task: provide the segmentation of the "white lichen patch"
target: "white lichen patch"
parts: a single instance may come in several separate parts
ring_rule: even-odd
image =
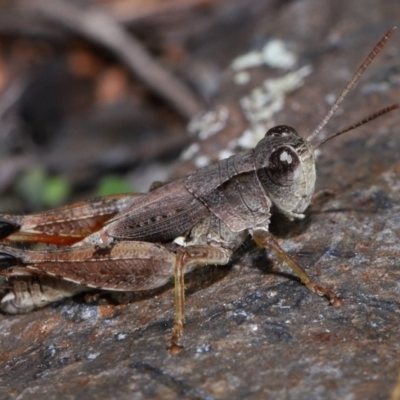
[[[266,65],[272,68],[286,69],[287,70],[293,68],[297,62],[297,58],[296,54],[288,50],[285,43],[282,40],[274,39],[267,42],[261,50],[254,50],[238,57],[233,60],[230,67],[235,71],[240,71],[251,68],[257,67],[262,65]]]
[[[306,66],[295,71],[288,73],[281,77],[274,79],[268,79],[260,86],[254,89],[246,96],[240,99],[240,104],[243,112],[250,126],[250,128],[244,132],[243,137],[231,142],[229,146],[239,145],[246,148],[254,147],[254,142],[248,139],[253,134],[258,141],[270,126],[273,116],[283,109],[287,94],[301,87],[304,83],[304,78],[312,72],[312,66]],[[249,142],[252,145],[248,146]]]
[[[207,139],[212,136],[224,129],[228,120],[229,116],[229,111],[227,107],[221,105],[217,110],[213,111],[209,111],[201,114],[193,118],[189,123],[187,129],[190,134],[197,137],[198,139],[203,140]]]
[[[256,142],[255,144],[254,142],[255,140],[254,136],[255,136],[253,132],[248,129],[246,129],[240,137],[236,139],[236,144],[243,148],[248,149],[255,147]]]
[[[266,44],[262,50],[262,58],[264,63],[272,68],[286,69],[286,70],[290,69],[294,67],[297,61],[297,55],[287,49],[286,44],[281,40],[275,39],[266,43]]]
[[[235,71],[239,71],[241,70],[259,66],[263,64],[262,52],[254,50],[239,56],[234,59],[231,64],[231,68]]]
[[[264,82],[264,86],[267,91],[272,94],[286,94],[292,92],[297,89],[304,85],[304,78],[312,73],[312,69],[311,65],[307,65],[297,70],[289,73],[288,73],[281,77],[274,79],[269,79]]]
[[[257,144],[264,136],[266,132],[264,124],[254,124],[251,129],[246,129],[240,137],[232,140],[228,143],[227,148],[233,150],[239,147],[243,149],[253,149]]]
[[[249,73],[246,71],[240,71],[233,76],[233,82],[237,85],[244,85],[248,83],[249,83],[251,78]]]
[[[210,165],[211,160],[210,159],[209,157],[205,155],[200,155],[202,156],[198,156],[195,160],[194,163],[197,169],[198,167],[199,169],[207,166]]]
[[[238,149],[252,149],[263,138],[267,130],[276,125],[273,119],[274,115],[283,109],[287,94],[301,87],[304,83],[304,78],[312,72],[312,66],[305,66],[297,70],[287,73],[280,77],[273,79],[268,79],[239,100],[242,111],[247,121],[247,126],[240,137],[232,140],[227,144],[226,148],[217,155],[220,161],[237,153]],[[297,62],[296,55],[287,50],[284,42],[277,40],[271,40],[259,51],[253,51],[237,58],[232,62],[231,67],[235,72],[233,81],[237,84],[247,84],[250,80],[250,75],[245,69],[262,65],[268,65],[274,68],[287,69],[292,68]],[[220,106],[215,110],[206,112],[192,119],[188,126],[188,132],[192,135],[203,141],[220,132],[226,128],[230,117],[229,109],[225,106]],[[211,161],[209,156],[201,154],[201,146],[193,144],[181,154],[181,161],[193,160],[195,168],[202,168],[210,165]]]
[[[220,151],[219,155],[218,156],[220,162],[222,160],[228,158],[235,154],[235,153],[227,149],[223,149],[225,150]]]
[[[244,113],[246,117],[249,122],[254,124],[266,121],[271,119],[274,114],[282,110],[284,103],[284,98],[283,94],[279,95],[272,95],[267,91],[262,88],[257,88],[252,91],[249,95],[241,99],[240,100],[240,104]]]
[[[189,160],[193,158],[195,154],[199,152],[200,148],[199,144],[195,143],[193,143],[181,153],[180,158],[181,160],[185,161]]]

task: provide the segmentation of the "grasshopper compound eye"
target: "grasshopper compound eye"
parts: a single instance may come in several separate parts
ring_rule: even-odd
[[[268,130],[266,134],[265,133],[265,137],[286,137],[292,135],[298,136],[298,133],[292,127],[285,125],[278,125]]]
[[[295,150],[288,146],[282,146],[277,149],[273,151],[269,158],[267,167],[265,168],[267,174],[273,183],[279,186],[290,186],[300,177],[301,173],[301,163],[300,159]]]

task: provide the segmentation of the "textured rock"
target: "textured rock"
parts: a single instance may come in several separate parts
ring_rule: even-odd
[[[321,281],[334,287],[345,298],[343,307],[335,308],[311,293],[295,279],[276,257],[250,244],[245,245],[231,265],[220,268],[206,268],[189,282],[184,349],[179,355],[171,356],[165,348],[173,317],[173,295],[171,286],[148,296],[132,299],[124,305],[86,304],[78,299],[23,316],[0,316],[0,376],[1,398],[164,399],[187,398],[194,399],[263,398],[286,399],[388,399],[399,384],[400,273],[398,259],[400,252],[400,159],[399,111],[393,113],[324,145],[318,158],[318,187],[334,189],[335,195],[310,207],[304,221],[290,223],[282,217],[274,218],[272,231],[282,240],[282,246]],[[338,2],[317,0],[288,2],[264,17],[265,32],[289,42],[301,58],[312,64],[314,71],[306,80],[306,85],[288,97],[284,111],[275,116],[275,122],[296,126],[304,135],[315,127],[328,107],[326,99],[331,93],[337,94],[368,52],[400,13],[400,5],[398,1],[380,0]],[[330,123],[330,129],[345,126],[392,102],[398,101],[400,76],[400,33],[397,33],[346,101],[341,114]]]

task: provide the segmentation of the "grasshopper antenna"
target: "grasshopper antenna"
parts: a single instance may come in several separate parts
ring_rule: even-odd
[[[306,138],[307,142],[312,142],[322,130],[336,111],[346,96],[354,86],[372,61],[375,58],[385,45],[396,29],[396,27],[391,27],[370,53],[347,84],[342,92],[326,115],[313,133]],[[365,123],[398,107],[396,107],[389,110],[383,109],[348,128],[334,134],[312,147],[315,149],[330,139],[361,125],[365,124]]]
[[[314,147],[313,145],[313,150],[314,150],[322,145],[328,141],[342,134],[350,131],[375,119],[389,112],[400,108],[400,103],[396,103],[392,105],[384,108],[368,116],[346,128],[343,129],[331,135],[317,143]]]

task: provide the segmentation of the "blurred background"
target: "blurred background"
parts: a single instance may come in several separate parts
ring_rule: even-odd
[[[239,151],[245,141],[250,148],[256,143],[261,132],[278,122],[298,124],[311,130],[321,117],[364,55],[354,54],[355,63],[348,57],[348,71],[341,65],[329,64],[317,86],[321,86],[321,80],[333,83],[334,93],[321,93],[315,86],[311,103],[289,99],[292,113],[277,121],[272,117],[284,107],[271,105],[271,115],[249,132],[254,139],[240,138],[252,122],[248,115],[243,119],[242,98],[268,78],[278,80],[273,98],[282,104],[285,93],[295,91],[312,71],[312,63],[331,51],[356,45],[363,40],[372,46],[379,35],[397,20],[398,2],[387,0],[362,2],[271,0],[22,0],[0,2],[0,209],[9,212],[30,212],[93,196],[132,191],[147,191],[152,181],[165,181]],[[223,138],[211,135],[197,162],[191,163],[193,148],[183,156],[187,163],[173,163],[197,137],[187,133],[187,122],[217,104],[224,104],[224,109],[209,118],[225,118],[233,126]],[[242,66],[233,68],[232,60],[245,53],[249,56]],[[369,94],[382,94],[382,86],[372,84]],[[285,76],[296,81],[283,88]],[[278,44],[269,53],[265,50],[268,43]],[[225,155],[216,154],[225,147],[229,147]],[[392,88],[398,76],[391,74]],[[283,56],[283,64],[272,60]],[[256,60],[263,53],[266,60]],[[236,145],[228,144],[236,138]]]
[[[22,213],[36,211],[107,193],[148,190],[153,181],[168,181],[254,145],[275,124],[293,125],[303,137],[313,131],[365,57],[389,28],[400,23],[400,0],[0,0],[0,211]],[[173,317],[173,294],[168,288],[156,294],[111,307],[108,303],[90,304],[76,299],[26,315],[0,317],[0,398],[193,399],[400,399],[399,355],[400,295],[399,285],[400,201],[400,111],[396,111],[327,143],[317,151],[317,188],[332,188],[335,196],[310,206],[303,221],[272,220],[271,231],[310,274],[339,292],[346,304],[340,308],[332,307],[299,284],[274,255],[247,242],[229,266],[205,269],[204,288],[187,291],[185,350],[174,359],[165,349]],[[334,132],[400,99],[400,31],[396,32],[320,135]]]
[[[265,21],[271,11],[285,6],[289,1],[223,0],[53,0],[43,1],[1,1],[0,6],[0,209],[9,212],[28,212],[59,205],[73,200],[117,192],[147,191],[152,181],[168,179],[170,164],[193,139],[186,132],[187,123],[195,115],[209,108],[215,101],[224,71],[234,57],[250,48],[261,48],[268,36],[268,25]]]

